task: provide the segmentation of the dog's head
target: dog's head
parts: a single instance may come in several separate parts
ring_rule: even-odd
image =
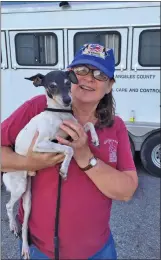
[[[77,78],[74,72],[72,71],[52,71],[48,73],[45,76],[41,74],[37,74],[29,78],[25,78],[25,79],[33,81],[33,85],[36,87],[43,86],[46,90],[48,97],[54,100],[61,105],[66,106],[64,107],[70,106],[71,102],[71,97],[70,93],[71,87],[71,83],[77,84],[78,82]]]

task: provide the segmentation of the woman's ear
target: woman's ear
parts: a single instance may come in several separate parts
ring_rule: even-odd
[[[110,81],[109,79],[108,85],[106,90],[106,94],[110,93],[112,89],[113,85],[115,82],[112,78]]]

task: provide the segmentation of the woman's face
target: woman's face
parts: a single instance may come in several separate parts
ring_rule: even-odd
[[[86,102],[91,103],[97,104],[102,99],[104,95],[109,93],[111,91],[114,81],[109,79],[108,77],[101,72],[101,78],[106,79],[106,81],[101,81],[95,78],[94,77],[91,71],[86,75],[79,75],[78,76],[77,71],[79,72],[83,66],[76,67],[71,69],[75,71],[78,80],[78,84],[72,84],[71,91],[73,101],[75,99],[76,99],[80,101],[86,103]],[[98,69],[92,66],[85,66],[92,70],[97,70],[96,74],[95,74],[97,78],[97,75]],[[77,69],[78,67],[78,71]]]

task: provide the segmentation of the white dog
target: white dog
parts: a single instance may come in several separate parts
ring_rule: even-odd
[[[65,154],[65,158],[60,167],[60,173],[63,179],[66,179],[69,165],[73,154],[73,150],[71,147],[57,143],[52,141],[56,138],[56,134],[66,139],[67,135],[59,127],[63,120],[76,120],[71,113],[71,98],[70,93],[71,83],[78,83],[77,78],[73,71],[53,71],[45,75],[38,74],[27,79],[33,81],[34,86],[44,86],[46,91],[48,110],[56,109],[60,111],[55,112],[46,110],[34,117],[30,121],[19,133],[15,142],[15,152],[21,155],[26,155],[36,131],[40,132],[33,148],[33,151],[38,152],[57,152]],[[16,236],[18,231],[15,219],[13,213],[14,204],[22,197],[23,201],[24,217],[22,228],[22,255],[25,259],[29,259],[28,230],[28,223],[31,207],[31,176],[36,174],[26,171],[18,171],[14,172],[8,172],[3,175],[3,181],[7,190],[11,192],[11,196],[10,200],[6,205],[7,212],[9,219],[10,229]],[[100,144],[94,127],[92,123],[87,123],[84,127],[85,131],[90,130],[93,144],[97,146]],[[70,110],[65,112],[63,110]]]

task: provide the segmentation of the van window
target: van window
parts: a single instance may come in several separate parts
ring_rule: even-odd
[[[57,36],[53,33],[18,33],[15,37],[16,61],[17,60],[18,65],[23,65],[34,66],[32,65],[41,66],[54,66],[58,62],[57,43]]]
[[[156,29],[152,30],[151,29],[149,30],[145,30],[141,32],[139,39],[139,48],[138,57],[138,61],[141,66],[148,67],[157,67],[161,65],[160,51],[161,47],[160,32],[159,28],[157,31]]]
[[[86,43],[96,43],[101,44],[105,46],[105,48],[111,48],[114,50],[115,58],[115,65],[117,65],[120,63],[121,47],[121,36],[119,32],[113,31],[99,31],[91,32],[87,31],[89,32],[80,32],[75,34],[74,39],[74,54],[79,50],[81,46],[82,46]]]

